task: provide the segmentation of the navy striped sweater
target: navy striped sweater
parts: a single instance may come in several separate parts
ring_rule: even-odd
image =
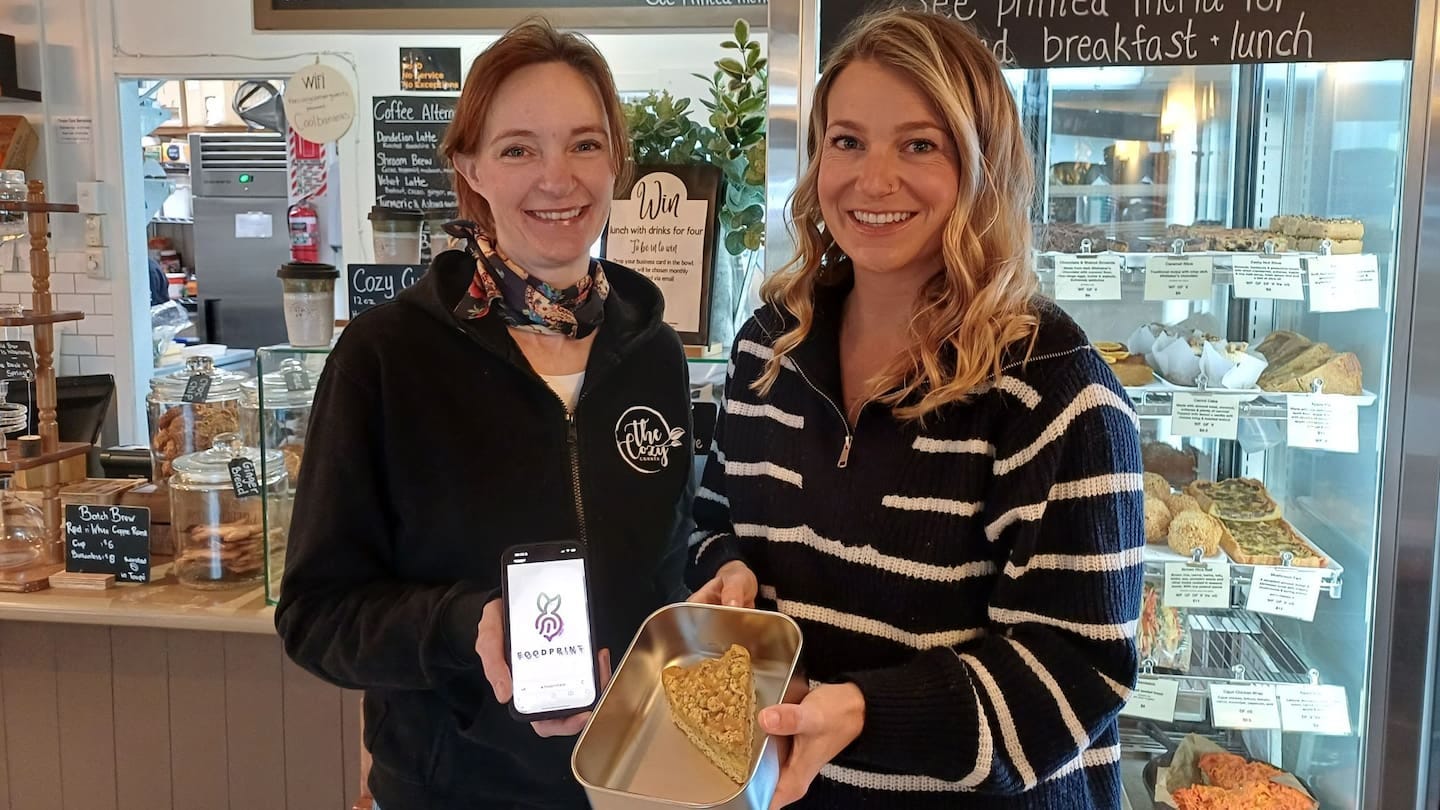
[[[737,335],[726,387],[726,402],[696,505],[689,580],[698,588],[727,560],[744,560],[760,583],[760,604],[796,618],[804,631],[803,668],[810,681],[857,683],[867,700],[864,732],[816,779],[801,806],[839,810],[854,807],[1110,810],[1121,806],[1116,716],[1137,675],[1134,640],[1142,577],[1143,485],[1136,417],[1118,383],[1076,324],[1053,304],[1037,302],[1042,324],[1029,363],[1017,363],[966,403],[946,407],[920,424],[897,421],[884,407],[868,406],[851,430],[839,409],[838,317],[843,289],[821,296],[814,331],[790,357],[769,396],[751,390],[785,325],[776,311],[763,309]]]

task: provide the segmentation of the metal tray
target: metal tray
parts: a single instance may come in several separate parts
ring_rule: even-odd
[[[750,651],[755,675],[757,709],[780,703],[798,662],[802,642],[799,627],[789,617],[771,611],[682,603],[666,606],[648,617],[620,663],[575,748],[571,767],[595,810],[638,810],[642,808],[721,808],[725,810],[767,810],[778,779],[779,765],[775,742],[758,731],[753,744],[750,778],[739,786],[705,758],[673,723],[659,675],[666,666],[719,657],[734,642]]]

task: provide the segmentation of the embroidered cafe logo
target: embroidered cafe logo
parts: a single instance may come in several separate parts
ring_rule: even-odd
[[[633,406],[623,413],[616,425],[615,434],[618,449],[623,459],[636,471],[647,474],[657,473],[668,466],[670,449],[682,446],[685,431],[683,427],[671,428],[660,413],[646,406]]]
[[[558,612],[561,602],[561,596],[557,594],[553,598],[541,592],[537,599],[537,607],[540,613],[535,622],[536,631],[550,643],[563,633],[564,623]]]

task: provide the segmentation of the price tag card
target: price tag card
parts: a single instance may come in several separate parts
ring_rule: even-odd
[[[1324,575],[1324,569],[1311,568],[1267,566],[1255,566],[1245,610],[1313,622]]]
[[[1172,608],[1211,608],[1228,609],[1230,605],[1231,585],[1229,564],[1224,562],[1202,562],[1198,563],[1166,563],[1163,597],[1164,606]]]
[[[1120,711],[1120,715],[1141,719],[1147,719],[1165,723],[1173,722],[1174,718],[1179,685],[1178,681],[1147,676],[1139,677],[1130,699]]]
[[[1226,684],[1219,683],[1210,685],[1210,694],[1214,726],[1218,728],[1249,729],[1280,729],[1282,724],[1274,686],[1261,684]]]
[[[1290,255],[1236,255],[1232,260],[1233,289],[1236,297],[1284,300],[1305,300],[1303,277],[1299,256]]]
[[[1359,453],[1358,403],[1354,398],[1336,395],[1304,395],[1290,395],[1287,399],[1287,445],[1293,448],[1312,449],[1346,453]]]
[[[1325,256],[1310,257],[1306,262],[1310,285],[1310,311],[1315,312],[1339,312],[1379,308],[1380,295],[1378,265],[1376,255],[1361,255]]]
[[[287,390],[294,392],[305,390],[311,387],[308,374],[302,366],[295,366],[284,370],[283,375]]]
[[[1344,687],[1332,685],[1285,684],[1277,686],[1283,731],[1333,735],[1349,735],[1352,729],[1349,716],[1347,696]]]
[[[262,493],[254,461],[248,458],[236,458],[229,462],[228,467],[234,493],[237,498],[244,498],[258,496]]]
[[[188,378],[186,386],[182,394],[181,401],[185,403],[203,403],[207,401],[212,382],[211,376],[206,374],[198,374]]]
[[[1200,256],[1178,256],[1158,255],[1147,258],[1146,266],[1145,301],[1174,300],[1208,300],[1213,295],[1213,258]]]
[[[1123,266],[1121,257],[1112,255],[1058,255],[1054,257],[1055,279],[1055,300],[1088,301],[1121,300],[1122,270]]]
[[[1202,393],[1174,392],[1171,427],[1171,436],[1206,437],[1233,440],[1237,437],[1239,404],[1239,397]]]

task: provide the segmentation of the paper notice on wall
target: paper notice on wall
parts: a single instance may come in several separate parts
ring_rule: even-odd
[[[235,215],[234,235],[235,239],[270,239],[273,235],[273,217],[269,214],[261,212],[248,212]]]
[[[90,144],[93,140],[93,120],[91,116],[68,115],[60,115],[51,117],[56,131],[58,142],[68,144]]]
[[[644,176],[633,188],[629,199],[617,199],[612,203],[607,236],[607,258],[644,274],[661,289],[664,300],[664,321],[678,332],[692,333],[700,331],[705,303],[703,299],[705,239],[710,215],[708,200],[690,199],[685,182],[672,173],[657,171]]]

